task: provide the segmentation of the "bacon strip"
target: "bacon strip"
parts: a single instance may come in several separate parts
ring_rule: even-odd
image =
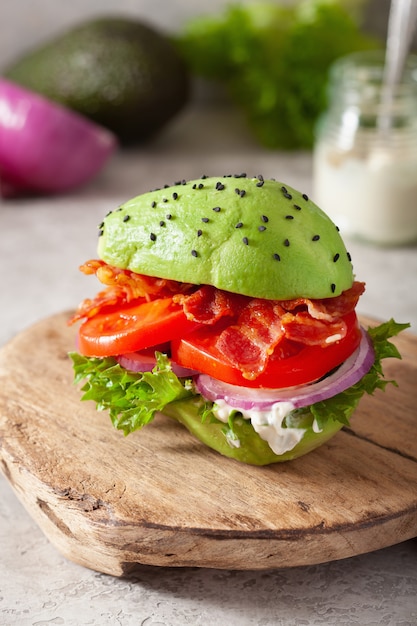
[[[282,327],[286,338],[306,345],[317,345],[324,347],[342,339],[346,336],[347,326],[343,319],[339,319],[328,322],[318,319],[312,318],[308,312],[299,312],[294,315],[290,313],[286,313],[281,320]]]
[[[355,281],[350,289],[343,292],[339,296],[319,300],[315,299],[299,298],[292,300],[280,301],[281,306],[287,311],[293,311],[301,307],[303,309],[307,308],[309,315],[315,319],[325,320],[330,322],[347,314],[355,308],[359,298],[365,290],[365,283],[361,282]]]
[[[251,299],[244,308],[238,319],[236,324],[230,326],[223,330],[217,341],[216,346],[225,357],[233,364],[240,369],[244,377],[251,380],[256,378],[265,368],[269,357],[284,336],[281,320],[282,309],[277,302],[257,299]]]
[[[129,270],[122,269],[111,266],[101,260],[88,260],[79,268],[85,275],[95,275],[107,288],[101,291],[92,299],[86,299],[82,301],[74,315],[67,323],[72,324],[81,319],[93,317],[105,307],[118,305],[122,306],[134,300],[142,299],[149,301],[157,297],[170,296],[174,294],[183,293],[195,289],[195,285],[137,274]]]
[[[248,298],[220,290],[212,286],[205,285],[190,295],[186,295],[174,296],[174,302],[178,303],[183,305],[183,309],[188,319],[200,323],[213,325],[224,316],[235,317],[242,305],[242,301],[246,303]]]

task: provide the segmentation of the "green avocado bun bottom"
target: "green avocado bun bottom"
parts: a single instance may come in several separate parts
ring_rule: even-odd
[[[336,226],[307,196],[286,184],[258,176],[250,178],[243,174],[238,176],[202,177],[196,180],[180,181],[135,197],[108,214],[99,226],[98,254],[102,261],[112,266],[140,274],[198,285],[211,285],[221,290],[267,300],[286,300],[299,298],[320,299],[333,298],[352,287],[354,280],[351,260]],[[255,430],[247,416],[235,411],[227,423],[216,418],[213,406],[192,387],[192,382],[177,378],[171,370],[168,357],[161,358],[152,372],[120,374],[121,366],[112,358],[85,357],[73,352],[75,382],[86,380],[83,399],[96,401],[98,410],[109,410],[113,425],[127,434],[147,424],[158,411],[178,421],[203,443],[223,455],[248,464],[263,465],[294,459],[320,446],[347,424],[363,393],[382,387],[378,354],[370,373],[350,389],[325,402],[321,402],[294,412],[280,425],[284,429],[301,429],[302,435],[278,454]],[[122,418],[120,406],[124,398],[132,398],[136,409],[127,408]],[[400,331],[387,328],[382,340]],[[141,389],[135,399],[132,389]],[[164,393],[170,399],[159,400]],[[112,391],[117,401],[112,403]]]

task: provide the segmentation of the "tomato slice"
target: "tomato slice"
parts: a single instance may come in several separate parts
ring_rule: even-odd
[[[172,357],[175,362],[185,367],[198,370],[217,379],[231,384],[255,388],[281,388],[304,384],[319,379],[348,358],[360,344],[360,333],[356,315],[353,311],[343,318],[347,325],[347,332],[344,338],[325,347],[317,346],[309,346],[284,339],[280,344],[268,361],[266,369],[254,381],[244,378],[240,370],[230,364],[216,347],[216,342],[218,335],[213,329],[198,329],[185,337],[179,338],[171,342]]]
[[[100,313],[86,320],[79,329],[78,342],[79,351],[86,356],[103,357],[138,351],[185,335],[196,328],[198,324],[187,319],[181,305],[174,304],[172,298],[162,298],[147,302],[142,301],[138,304],[131,305]]]

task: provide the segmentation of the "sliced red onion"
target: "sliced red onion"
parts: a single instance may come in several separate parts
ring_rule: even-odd
[[[0,191],[6,197],[30,192],[45,193],[64,192],[87,182],[99,172],[117,146],[117,139],[113,133],[78,114],[8,80],[0,79]]]
[[[301,408],[332,397],[354,385],[369,371],[374,362],[375,357],[372,342],[365,330],[361,329],[362,337],[360,344],[356,351],[332,374],[318,382],[289,388],[277,389],[256,389],[237,386],[219,381],[205,374],[201,374],[195,378],[196,388],[203,397],[213,402],[220,399],[224,400],[229,405],[237,409],[248,410],[252,409],[263,410],[278,402],[291,402],[295,408]]]
[[[155,367],[156,361],[155,357],[150,354],[144,354],[137,352],[135,353],[131,353],[120,355],[115,357],[118,363],[124,368],[130,371],[137,372],[145,372],[150,371]],[[199,372],[182,366],[170,361],[171,368],[175,375],[181,378],[185,378],[192,377],[198,374]]]

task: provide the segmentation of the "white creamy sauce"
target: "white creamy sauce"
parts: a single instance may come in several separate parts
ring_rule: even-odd
[[[314,155],[314,200],[330,217],[346,235],[356,236],[381,244],[401,244],[417,240],[417,164],[416,151],[399,150],[394,154],[382,148],[375,148],[367,154],[357,153],[354,148],[349,152],[339,152],[323,140],[316,147]]]
[[[323,429],[319,428],[318,424],[316,419],[315,418],[312,425],[312,429],[314,433],[318,434],[318,433],[322,432]]]
[[[271,405],[270,409],[266,411],[262,411],[253,409],[248,410],[232,407],[223,400],[217,400],[213,408],[213,412],[216,418],[225,423],[227,423],[230,414],[235,411],[239,411],[246,420],[250,420],[254,429],[262,439],[266,441],[275,454],[279,455],[291,450],[300,442],[307,430],[299,428],[284,428],[282,424],[285,418],[295,407],[291,402],[278,402]],[[230,444],[238,448],[240,444],[235,440],[228,439]],[[317,430],[314,432],[321,432]]]

